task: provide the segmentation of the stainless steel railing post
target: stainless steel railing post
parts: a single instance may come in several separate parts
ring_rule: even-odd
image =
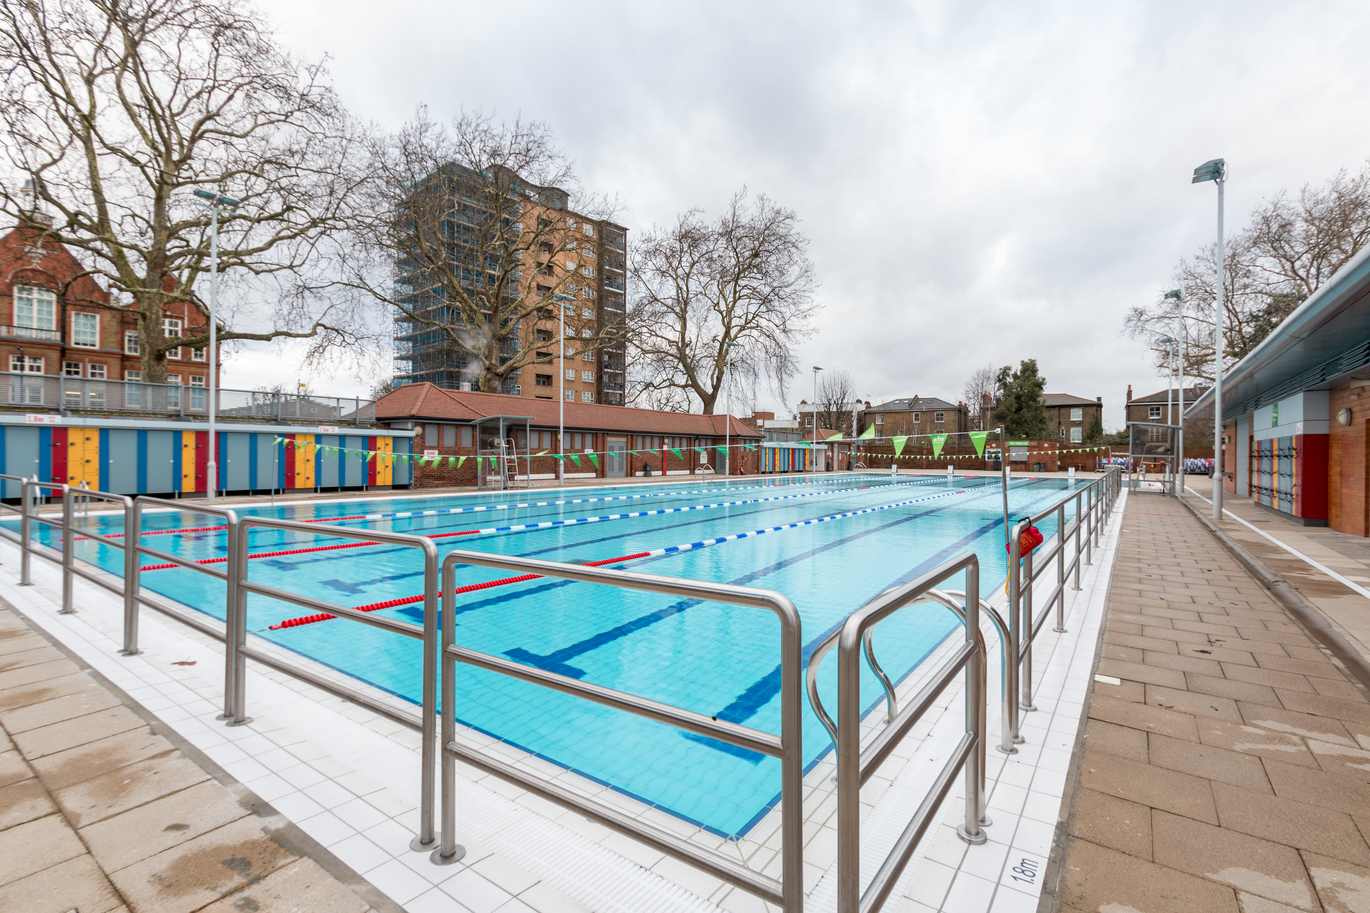
[[[422,547],[424,556],[424,594],[422,686],[422,720],[420,833],[411,843],[411,850],[420,851],[436,848],[437,840],[434,830],[434,809],[438,740],[438,638],[440,573],[437,546],[430,540],[424,540]],[[444,612],[445,628],[453,626],[453,611]],[[451,711],[451,704],[444,704],[442,710],[445,718]],[[456,862],[457,858],[441,858],[442,863]]]
[[[226,576],[225,663],[225,691],[224,718],[227,726],[234,727],[244,725],[253,719],[246,715],[246,658],[243,652],[246,642],[247,592],[239,585],[247,578],[247,537],[249,528],[240,523],[235,511],[224,511],[226,523],[225,540],[228,553],[226,565],[230,570]]]
[[[61,555],[62,583],[62,607],[58,614],[75,614],[73,603],[73,590],[74,580],[73,567],[75,546],[74,511],[74,495],[71,487],[64,487],[62,492]]]
[[[433,851],[430,860],[439,866],[454,863],[465,857],[466,849],[455,842],[455,757],[445,748],[455,740],[455,685],[456,665],[451,649],[455,643],[455,585],[451,577],[451,564],[445,564],[441,580],[442,592],[441,645],[441,743],[444,748],[440,753],[441,777],[441,842],[439,848]],[[415,845],[422,839],[421,835],[414,840]]]
[[[139,508],[132,500],[126,499],[124,506],[124,611],[123,627],[124,641],[120,654],[127,656],[139,654],[138,639],[139,610],[138,597],[141,585],[141,562],[138,547],[141,542],[141,529],[139,525]]]
[[[1020,579],[1024,582],[1021,588],[1022,631],[1024,638],[1024,644],[1020,657],[1020,667],[1019,708],[1024,711],[1033,711],[1037,709],[1032,700],[1033,683],[1032,678],[1032,645],[1034,629],[1033,588],[1035,581],[1032,552],[1023,557],[1023,573]]]
[[[21,522],[20,540],[21,558],[21,571],[20,586],[31,586],[31,544],[32,524],[30,512],[30,480],[24,480],[21,484],[21,496],[20,500]]]
[[[966,763],[964,792],[965,797],[964,824],[958,828],[958,835],[972,845],[979,845],[988,841],[980,826],[992,823],[987,815],[986,764],[987,707],[986,694],[986,659],[979,627],[979,561],[966,566],[965,632],[967,643],[981,642],[981,649],[975,651],[965,666],[965,708],[968,724],[974,729],[976,744]]]
[[[1077,591],[1081,590],[1081,572],[1080,567],[1084,549],[1084,543],[1083,532],[1086,520],[1083,510],[1084,505],[1083,492],[1078,492],[1075,499],[1075,522],[1073,530],[1073,535],[1075,546],[1073,589]]]
[[[1009,599],[1008,618],[1010,637],[1006,648],[1009,652],[1008,661],[1008,692],[1005,702],[1011,723],[1010,728],[1014,742],[1021,743],[1021,715],[1019,709],[1023,636],[1022,629],[1021,588],[1022,580],[1020,546],[1021,522],[1011,530],[1009,545],[1008,592]],[[1000,751],[1008,751],[1001,744]]]
[[[1064,603],[1065,581],[1066,525],[1065,502],[1063,501],[1057,508],[1058,539],[1056,553],[1057,588],[1056,613],[1056,624],[1053,630],[1058,633],[1064,633]]]

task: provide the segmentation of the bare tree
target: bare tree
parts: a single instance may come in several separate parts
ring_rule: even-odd
[[[848,434],[853,433],[853,403],[856,397],[854,379],[849,371],[838,369],[820,374],[817,397],[817,415],[820,428],[844,431]]]
[[[73,250],[90,274],[109,288],[110,300],[82,302],[136,316],[144,380],[165,381],[167,351],[182,345],[204,347],[208,334],[194,338],[167,338],[163,328],[163,309],[170,302],[188,302],[207,316],[199,281],[209,269],[209,214],[192,205],[192,190],[211,190],[241,201],[236,210],[220,215],[220,271],[242,277],[250,292],[219,312],[223,340],[311,339],[310,357],[370,339],[366,321],[344,304],[293,296],[294,278],[312,264],[315,243],[342,224],[358,177],[352,162],[357,133],[337,101],[321,64],[302,62],[279,47],[261,25],[262,15],[242,0],[24,0],[0,5],[0,62],[6,73],[0,110],[3,150],[13,180],[0,185],[0,210]],[[244,304],[253,295],[275,299],[272,305]]]
[[[762,195],[750,199],[745,188],[734,195],[720,220],[708,223],[698,209],[681,214],[674,225],[648,233],[635,244],[628,271],[633,291],[628,313],[627,336],[635,375],[631,380],[631,397],[654,407],[688,411],[697,403],[705,414],[712,414],[724,384],[730,343],[733,369],[745,381],[767,380],[780,398],[797,370],[792,347],[811,336],[810,321],[819,308],[812,264],[807,256],[808,240],[800,231],[798,216]]]
[[[970,430],[985,430],[990,422],[995,403],[994,397],[997,389],[997,370],[993,365],[989,364],[975,370],[967,381],[964,390],[964,394],[969,410]]]
[[[1283,191],[1260,205],[1252,214],[1247,226],[1225,244],[1223,311],[1225,365],[1244,357],[1295,309],[1370,241],[1370,160],[1356,173],[1338,172],[1323,187],[1303,186],[1295,199]],[[1211,381],[1214,355],[1215,274],[1215,244],[1178,263],[1172,280],[1184,293],[1185,327],[1179,328],[1177,301],[1165,298],[1130,309],[1124,329],[1132,337],[1148,341],[1159,373],[1166,370],[1167,346],[1160,341],[1166,337],[1178,338],[1183,331],[1186,376]]]
[[[433,122],[422,109],[403,129],[374,143],[367,193],[367,213],[336,251],[346,287],[383,306],[396,320],[397,356],[412,358],[411,370],[449,373],[474,383],[481,391],[500,392],[526,366],[553,363],[564,309],[567,340],[575,339],[566,357],[593,352],[607,342],[622,338],[621,321],[599,323],[594,277],[599,239],[593,220],[609,216],[608,203],[582,195],[571,162],[557,149],[546,125],[517,120],[505,124],[483,113],[463,113],[448,126]]]

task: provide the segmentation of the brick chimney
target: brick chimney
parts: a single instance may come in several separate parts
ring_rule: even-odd
[[[1127,395],[1126,399],[1130,403],[1133,397],[1132,390],[1132,386],[1128,384],[1127,391]]]

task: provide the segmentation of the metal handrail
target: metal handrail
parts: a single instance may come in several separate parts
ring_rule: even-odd
[[[245,715],[245,660],[250,658],[372,710],[422,733],[420,833],[410,845],[415,850],[427,850],[438,844],[434,828],[435,768],[437,757],[438,593],[439,571],[437,547],[430,538],[408,534],[380,532],[263,517],[241,517],[234,528],[228,577],[233,597],[228,603],[227,630],[232,633],[225,643],[232,645],[233,686],[231,726],[250,721]],[[390,707],[356,689],[337,684],[246,644],[247,593],[264,596],[375,627],[420,641],[423,645],[421,713],[417,715]],[[248,541],[251,530],[260,528],[293,531],[315,536],[338,537],[420,549],[424,562],[423,626],[419,626],[248,580]]]
[[[133,529],[134,504],[131,497],[89,489],[84,484],[80,489],[68,488],[64,495],[64,516],[71,518],[69,526],[64,530],[63,551],[71,553],[69,563],[63,566],[70,576],[78,576],[119,596],[124,600],[125,644],[129,638],[129,619],[137,617],[136,589],[127,585],[127,581],[135,577],[138,558],[136,547],[128,547],[128,531]],[[125,535],[121,541],[87,530],[82,530],[79,537],[122,550],[124,561],[123,581],[117,586],[108,579],[108,575],[94,573],[75,564],[76,543],[78,539],[73,505],[77,497],[84,498],[88,508],[90,498],[117,504],[122,507]]]
[[[46,483],[33,478],[21,482],[21,586],[31,586],[31,556],[36,553],[32,540],[32,523],[37,522],[59,530],[64,534],[72,526],[71,503],[67,495],[69,486],[62,483]],[[59,563],[62,568],[62,589],[60,614],[74,614],[72,586],[72,550],[64,541],[59,558],[53,559],[47,555],[42,556]],[[54,521],[29,508],[37,505],[32,493],[41,490],[57,491],[62,498],[63,506],[60,520]]]
[[[131,597],[125,601],[124,644],[121,654],[138,655],[139,606],[145,606],[225,642],[225,684],[222,714],[217,718],[228,721],[229,725],[242,725],[234,705],[235,679],[239,665],[234,657],[238,646],[229,635],[228,608],[234,602],[235,582],[227,571],[147,546],[143,542],[143,520],[147,506],[168,507],[181,511],[224,518],[226,527],[227,567],[232,565],[236,555],[236,540],[233,534],[239,520],[235,510],[169,500],[143,495],[134,500],[131,522],[125,529],[125,539],[132,538],[134,558],[127,571],[124,581]],[[214,624],[176,610],[161,601],[145,597],[142,592],[141,571],[143,555],[225,581],[226,591],[225,629],[221,634]]]
[[[460,860],[465,851],[455,844],[455,763],[458,759],[637,840],[792,913],[803,912],[801,624],[797,609],[787,597],[777,591],[469,551],[452,551],[443,560],[442,689],[442,843],[432,860],[442,865]],[[781,623],[781,732],[779,736],[676,707],[455,645],[455,569],[458,564],[518,572],[532,572],[542,576],[765,609],[775,614]],[[782,768],[781,810],[782,860],[780,880],[756,872],[733,858],[695,845],[671,832],[632,817],[615,808],[519,770],[512,765],[455,742],[455,662],[461,662],[650,719],[780,759]]]
[[[1074,573],[1074,589],[1079,589],[1080,563],[1092,564],[1093,548],[1098,545],[1101,527],[1108,522],[1120,488],[1121,471],[1111,466],[1105,474],[1084,489],[1041,511],[1017,522],[1009,534],[1009,623],[1016,674],[1009,679],[1016,693],[1010,712],[1013,718],[1012,730],[1016,741],[1020,741],[1020,711],[1036,710],[1032,700],[1032,647],[1054,605],[1057,616],[1055,631],[1064,633],[1064,606],[1066,578]],[[1057,517],[1057,531],[1050,545],[1039,554],[1021,555],[1020,538],[1024,528],[1053,514]],[[1044,568],[1052,558],[1056,559],[1056,580],[1040,614],[1034,614],[1034,585],[1042,577]],[[1065,519],[1065,504],[1072,500],[1076,502],[1074,522],[1067,527]],[[1066,543],[1072,536],[1075,541],[1074,554],[1069,563],[1065,561]],[[1090,493],[1087,509],[1082,499],[1086,491]]]
[[[964,571],[968,593],[979,591],[979,560],[973,552],[966,552],[910,583],[877,596],[848,617],[839,632],[838,644],[837,797],[837,913],[873,913],[881,908],[954,783],[956,774],[965,769],[965,813],[958,834],[969,843],[980,844],[988,840],[981,829],[984,806],[985,644],[979,625],[979,599],[965,599],[963,622],[965,641],[911,701],[863,752],[860,745],[860,663],[865,633],[882,620],[929,595],[945,606],[956,601],[935,589],[937,584]],[[966,731],[930,790],[862,895],[860,891],[860,786],[890,757],[894,749],[962,669],[966,676]]]

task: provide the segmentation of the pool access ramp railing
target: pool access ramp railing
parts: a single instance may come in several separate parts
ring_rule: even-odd
[[[0,481],[20,486],[20,504],[0,504],[20,517],[21,585],[31,585],[31,557],[37,555],[61,567],[63,614],[73,614],[73,580],[80,578],[123,598],[123,655],[137,655],[139,610],[151,608],[225,644],[223,720],[231,726],[247,723],[246,660],[250,659],[421,733],[420,832],[410,845],[442,865],[462,858],[456,842],[455,764],[459,760],[631,837],[792,913],[803,911],[802,634],[798,612],[789,598],[776,591],[468,551],[452,551],[439,563],[436,545],[426,537],[260,517],[240,517],[232,510],[189,502],[125,496],[1,474]],[[985,600],[965,598],[978,590],[979,561],[968,551],[909,583],[881,594],[848,616],[839,629],[815,649],[809,665],[809,700],[834,739],[838,771],[838,913],[873,913],[881,908],[961,772],[965,771],[965,815],[957,832],[970,843],[985,842],[986,654],[979,616],[983,613],[999,635],[1003,676],[1000,750],[1011,754],[1019,742],[1021,713],[1032,710],[1032,647],[1054,605],[1058,631],[1063,630],[1066,579],[1079,589],[1081,562],[1089,566],[1123,486],[1115,469],[1053,506],[1013,525],[1009,542],[1008,621]],[[781,734],[776,735],[465,648],[455,643],[455,569],[463,564],[746,606],[772,612],[781,624]],[[584,796],[457,741],[456,663],[462,663],[580,698],[781,760],[781,878],[774,878],[611,806]],[[327,536],[419,549],[424,563],[424,623],[419,626],[249,580],[248,542],[254,528]],[[395,633],[424,643],[422,697],[417,713],[317,673],[308,664],[259,649],[246,639],[246,597],[250,592]],[[966,729],[956,749],[864,893],[860,892],[860,788],[960,673],[966,676]],[[877,662],[871,640],[875,625],[902,610],[932,604],[952,611],[962,623],[966,638],[901,711],[890,678]],[[165,508],[217,518],[226,535],[222,569],[144,545],[146,508]],[[185,611],[140,586],[143,556],[222,580],[225,590],[222,627],[212,617]],[[861,750],[860,665],[864,656],[888,698],[886,723]],[[125,536],[101,535],[77,524],[77,503],[94,499],[123,513]],[[123,578],[77,562],[73,543],[82,539],[123,550]],[[816,690],[817,665],[834,646],[838,651],[837,722],[825,712]],[[1020,535],[1027,526],[1056,514],[1057,533],[1040,555],[1020,555]],[[60,549],[33,542],[34,522],[61,532]],[[1055,579],[1038,616],[1033,613],[1034,587],[1048,585],[1053,557]],[[36,509],[45,492],[62,500],[59,516],[43,515]],[[964,573],[966,591],[941,586]],[[1066,506],[1074,501],[1073,523],[1066,523]],[[441,804],[441,830],[433,812]]]

